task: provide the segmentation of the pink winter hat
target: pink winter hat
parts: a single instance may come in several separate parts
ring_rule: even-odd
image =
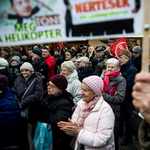
[[[103,81],[99,76],[93,75],[91,76],[90,76],[86,78],[83,79],[82,83],[84,83],[89,86],[96,95],[99,96],[101,95],[103,88]]]

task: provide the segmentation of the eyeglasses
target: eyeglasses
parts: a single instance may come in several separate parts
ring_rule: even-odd
[[[51,84],[47,83],[47,87],[51,86],[50,87],[51,89],[55,89],[53,88],[57,87]]]

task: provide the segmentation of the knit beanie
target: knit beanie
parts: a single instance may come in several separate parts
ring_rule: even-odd
[[[67,79],[62,75],[58,74],[56,75],[55,75],[50,78],[49,77],[49,81],[50,81],[57,87],[61,90],[63,91],[67,91],[66,90],[68,83]]]
[[[31,71],[34,72],[34,68],[32,66],[29,62],[24,62],[20,68],[20,72],[22,69],[26,69]]]
[[[15,56],[11,59],[17,61],[19,64],[20,62],[20,57],[16,56]]]
[[[41,48],[35,46],[33,50],[31,51],[34,53],[41,57],[42,57],[42,52]]]
[[[102,92],[103,88],[103,81],[99,76],[93,75],[88,77],[87,77],[83,79],[82,83],[84,83],[89,86],[94,93],[98,96],[100,96]]]
[[[5,91],[7,89],[9,81],[8,78],[4,75],[0,74],[0,91]]]
[[[8,61],[6,59],[2,58],[0,58],[0,66],[3,67],[8,67]]]

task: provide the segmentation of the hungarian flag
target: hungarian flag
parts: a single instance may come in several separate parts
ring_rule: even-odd
[[[119,55],[121,50],[124,49],[128,49],[125,38],[123,37],[119,39],[110,46],[110,47],[112,51],[114,56],[118,59],[119,59],[118,55]]]

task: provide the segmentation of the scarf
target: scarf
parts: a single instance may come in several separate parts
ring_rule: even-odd
[[[120,73],[120,67],[117,71],[109,73],[108,74],[106,69],[105,76],[105,77],[103,81],[104,85],[103,90],[103,92],[108,92],[109,84],[110,81],[109,80],[110,77],[114,77],[119,75]]]
[[[100,98],[101,96],[97,97],[96,96],[93,100],[88,103],[83,101],[82,112],[78,120],[78,124],[82,129],[83,125],[83,124],[85,120],[85,119],[88,115],[91,110],[93,109]]]

